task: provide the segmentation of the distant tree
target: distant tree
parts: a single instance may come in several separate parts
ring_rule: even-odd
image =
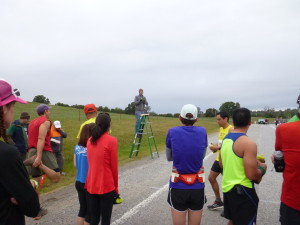
[[[46,104],[50,104],[50,100],[43,95],[38,95],[34,97],[33,102],[43,103]]]
[[[204,117],[215,117],[216,113],[217,113],[217,109],[213,108],[208,108],[210,109],[207,109],[204,115],[206,116]]]
[[[119,114],[124,113],[124,110],[120,108],[117,107],[110,110],[110,111],[114,113],[121,113]]]
[[[176,113],[172,116],[174,116],[174,118],[179,118],[180,113]]]
[[[67,104],[61,103],[59,102],[54,105],[58,106],[69,107],[69,105]]]
[[[230,117],[231,116],[232,116],[234,110],[240,108],[240,104],[237,102],[235,103],[231,101],[227,102],[226,102],[221,105],[219,109],[219,111],[224,111],[228,113]]]
[[[103,108],[102,112],[110,112],[110,109],[106,106],[104,107]]]
[[[135,103],[133,102],[129,104],[128,105],[125,109],[125,113],[128,114],[135,114]]]
[[[103,112],[103,107],[101,106],[100,105],[97,109],[97,111],[102,112]]]
[[[159,115],[155,112],[150,112],[149,115],[152,116],[156,116]]]
[[[200,107],[197,107],[197,116],[200,117],[200,111],[201,113]]]
[[[159,114],[159,116],[168,117],[173,117],[173,114],[172,113],[168,113],[166,114]]]
[[[80,105],[74,104],[76,105],[72,105],[71,107],[79,109],[84,109],[84,105]]]
[[[200,107],[197,107],[197,115],[199,118],[204,116],[204,112],[202,111],[201,111]]]
[[[264,117],[267,118],[275,118],[276,116],[275,109],[273,108],[269,108],[267,105],[264,109]]]

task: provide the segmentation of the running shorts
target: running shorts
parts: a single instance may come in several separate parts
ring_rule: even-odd
[[[241,185],[236,185],[228,192],[224,193],[224,217],[228,219],[228,220],[232,220],[234,225],[243,225],[247,224],[249,225],[256,224],[256,221],[258,205],[259,200],[255,190],[254,188],[248,188]]]
[[[220,161],[215,160],[211,168],[211,171],[218,173],[222,173],[223,171],[224,170],[220,167],[219,162]]]
[[[43,151],[42,156],[42,162],[43,164],[56,172],[60,172],[60,170],[58,166],[56,158],[53,152],[47,151]],[[43,173],[40,169],[35,167],[30,166],[26,168],[28,168],[28,172],[33,178],[42,176],[43,174]],[[31,148],[28,153],[28,158],[33,157],[31,156],[36,155],[37,149],[35,148]]]
[[[299,225],[300,221],[300,211],[299,211],[288,206],[281,202],[280,209],[280,219],[281,225]]]
[[[195,211],[202,210],[203,206],[205,202],[204,192],[204,188],[202,189],[178,189],[170,188],[169,191],[167,200],[170,206],[174,209],[178,211],[185,211],[189,209]]]

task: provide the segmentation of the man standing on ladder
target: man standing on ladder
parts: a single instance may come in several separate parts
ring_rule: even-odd
[[[139,128],[138,126],[141,115],[145,113],[145,105],[149,106],[146,98],[143,94],[143,90],[141,87],[139,90],[139,95],[135,96],[134,102],[135,104],[135,113],[136,119],[135,132],[137,133]]]

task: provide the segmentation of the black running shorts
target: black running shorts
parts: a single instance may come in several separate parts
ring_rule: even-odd
[[[234,225],[243,225],[247,224],[249,225],[256,224],[257,211],[259,199],[254,188],[248,188],[241,185],[236,185],[228,192],[224,193],[224,217],[230,220],[232,220]]]
[[[280,221],[282,225],[299,225],[300,221],[300,211],[299,211],[288,206],[281,202],[280,209]]]
[[[205,199],[204,194],[204,188],[202,189],[178,189],[170,188],[169,191],[167,200],[170,206],[174,209],[178,211],[185,211],[189,209],[195,211],[202,210],[204,203]]]
[[[211,171],[218,173],[222,173],[223,171],[224,170],[220,167],[219,163],[220,162],[215,160],[211,168]]]

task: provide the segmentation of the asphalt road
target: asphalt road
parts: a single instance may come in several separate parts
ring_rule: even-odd
[[[166,160],[165,153],[162,152],[159,158],[151,159],[150,157],[128,163],[124,166],[119,168],[119,188],[121,195],[125,200],[122,204],[114,206],[112,218],[112,225],[168,225],[172,224],[170,209],[166,201],[168,189],[168,182],[172,164]],[[270,157],[274,150],[275,136],[275,129],[274,125],[252,125],[247,135],[257,143],[259,154],[264,154],[268,167],[267,172],[263,180],[256,188],[260,200],[259,205],[259,210],[257,223],[264,225],[278,225],[280,197],[282,179],[282,175],[272,171],[273,166],[270,160]],[[26,225],[54,225],[74,225],[78,211],[78,202],[77,193],[73,184],[50,193],[44,194],[41,198],[42,205],[48,209],[49,213],[39,221],[35,221],[31,218],[26,218]],[[208,201],[203,210],[202,224],[211,225],[227,224],[227,220],[220,216],[220,211],[208,211],[206,206],[214,201],[213,191],[207,179],[205,191]],[[208,151],[204,163],[207,177],[212,164],[216,156]],[[217,143],[217,133],[209,136],[209,142]],[[219,176],[219,183],[221,180],[221,176]]]

